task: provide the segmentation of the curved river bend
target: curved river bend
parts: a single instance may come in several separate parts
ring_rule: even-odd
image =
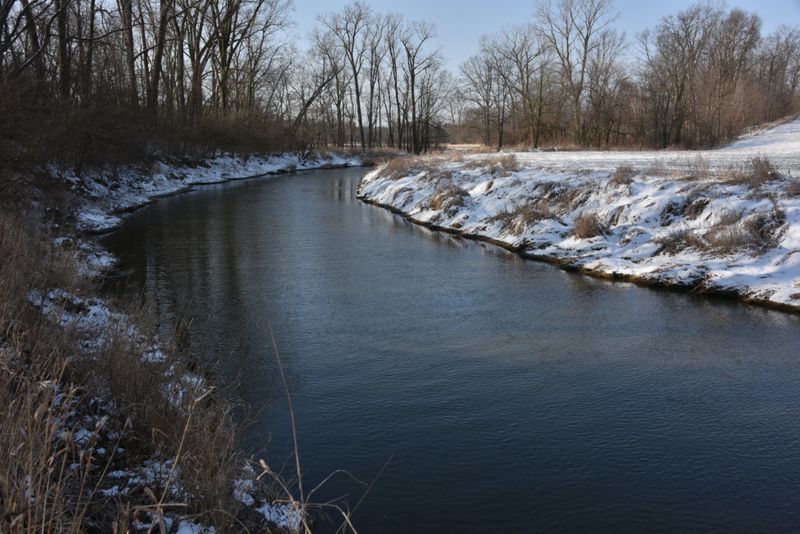
[[[290,427],[270,342],[268,320],[273,324],[295,402],[305,486],[313,487],[334,469],[345,469],[367,483],[391,457],[391,461],[353,518],[359,532],[708,531],[797,531],[800,527],[800,318],[730,302],[595,280],[522,259],[492,246],[430,232],[355,199],[355,190],[364,170],[349,169],[229,183],[162,200],[134,214],[106,242],[128,271],[131,293],[145,291],[166,330],[176,317],[191,318],[190,340],[197,356],[215,362],[224,382],[238,385],[238,395],[258,411],[242,445],[266,455],[274,469],[289,459]],[[352,506],[364,488],[340,476],[314,497],[318,502],[349,493]]]

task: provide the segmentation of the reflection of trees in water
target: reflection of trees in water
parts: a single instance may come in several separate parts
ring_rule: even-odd
[[[263,302],[248,290],[247,271],[241,265],[265,265],[265,247],[253,246],[254,235],[252,222],[259,214],[243,212],[240,208],[247,206],[248,184],[237,184],[220,197],[217,188],[164,201],[132,216],[120,230],[106,240],[107,245],[121,260],[122,276],[108,284],[108,289],[122,301],[140,300],[154,316],[157,333],[163,340],[169,340],[186,355],[189,363],[216,377],[213,381],[231,396],[249,405],[252,413],[261,412],[283,394],[275,368],[275,361],[266,326],[260,322],[264,319]],[[290,388],[295,389],[298,379],[292,369],[292,354],[288,351],[283,356]]]

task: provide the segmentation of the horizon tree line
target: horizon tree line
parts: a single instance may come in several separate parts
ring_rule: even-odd
[[[664,19],[629,42],[615,26],[617,15],[611,0],[540,0],[528,22],[479,39],[479,52],[461,65],[457,76],[447,70],[431,24],[373,10],[368,4],[357,0],[337,12],[319,14],[306,51],[299,50],[291,35],[293,0],[0,0],[0,86],[4,95],[0,159],[10,161],[29,144],[62,143],[76,159],[98,147],[136,145],[144,152],[156,145],[263,151],[285,148],[351,148],[363,150],[390,147],[418,154],[451,142],[479,142],[499,149],[508,146],[542,147],[546,145],[668,147],[716,146],[750,126],[777,119],[800,110],[800,28],[783,26],[765,37],[759,15],[703,1]],[[23,126],[40,125],[39,140],[19,134]]]

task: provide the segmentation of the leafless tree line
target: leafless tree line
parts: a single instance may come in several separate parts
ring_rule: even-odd
[[[440,53],[433,43],[434,31],[430,23],[406,21],[401,15],[376,13],[363,2],[354,2],[339,12],[321,15],[312,37],[312,46],[308,53],[307,69],[296,81],[303,104],[295,125],[302,129],[304,138],[318,145],[374,147],[390,146],[418,154],[444,141],[445,127],[441,112],[454,85],[444,67]]]
[[[177,126],[185,129],[212,122],[246,124],[251,128],[276,131],[304,146],[371,147],[390,146],[418,153],[443,141],[444,131],[440,111],[452,86],[437,49],[431,44],[435,32],[430,24],[406,21],[399,15],[381,15],[357,0],[339,12],[320,15],[307,52],[299,52],[289,35],[291,0],[0,0],[0,82],[4,91],[22,88],[25,96],[63,108],[126,109],[155,127]]]
[[[746,127],[797,111],[800,76],[800,29],[784,27],[764,37],[759,16],[703,2],[664,19],[630,44],[614,26],[616,15],[611,0],[540,0],[530,22],[481,39],[479,53],[464,63],[457,79],[445,69],[432,25],[377,12],[361,1],[319,16],[307,50],[299,52],[290,35],[292,0],[0,0],[0,152],[26,143],[6,141],[15,133],[46,122],[77,155],[117,132],[117,146],[133,143],[124,127],[140,124],[142,146],[165,131],[197,141],[197,132],[208,133],[208,147],[233,147],[244,138],[257,139],[251,149],[346,147],[361,149],[390,146],[419,154],[446,141],[479,141],[493,146],[573,143],[580,146],[707,146],[726,140]],[[38,110],[39,116],[26,116],[20,109]]]
[[[661,20],[657,26],[640,34],[631,46],[613,25],[617,15],[610,0],[542,0],[530,22],[481,39],[480,52],[460,66],[460,138],[471,141],[470,132],[486,145],[523,144],[538,148],[543,143],[574,143],[580,146],[634,145],[659,147],[676,146],[713,146],[734,136],[748,126],[779,118],[798,110],[798,82],[800,78],[800,28],[781,27],[768,36],[762,36],[760,16],[737,9],[728,11],[712,3],[701,3]]]
[[[178,116],[183,120],[192,120],[204,114],[223,114],[257,110],[272,112],[281,108],[275,100],[276,88],[285,83],[292,55],[284,37],[279,37],[289,22],[290,0],[92,0],[3,0],[0,12],[0,78],[7,86],[14,81],[26,80],[34,94],[69,102],[88,105],[99,100],[146,110],[156,118]]]

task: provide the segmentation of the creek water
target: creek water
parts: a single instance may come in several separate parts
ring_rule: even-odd
[[[129,216],[105,244],[120,258],[126,295],[145,295],[166,332],[179,319],[192,319],[187,335],[193,351],[253,412],[241,445],[292,477],[290,422],[270,338],[270,324],[280,351],[296,413],[304,484],[307,492],[338,468],[367,484],[385,467],[352,517],[359,532],[714,531],[797,531],[800,527],[800,318],[733,302],[597,280],[519,258],[499,248],[429,231],[354,197],[363,169],[325,171],[228,183],[161,200]],[[344,495],[352,508],[366,487],[339,473],[313,496],[316,503]]]

